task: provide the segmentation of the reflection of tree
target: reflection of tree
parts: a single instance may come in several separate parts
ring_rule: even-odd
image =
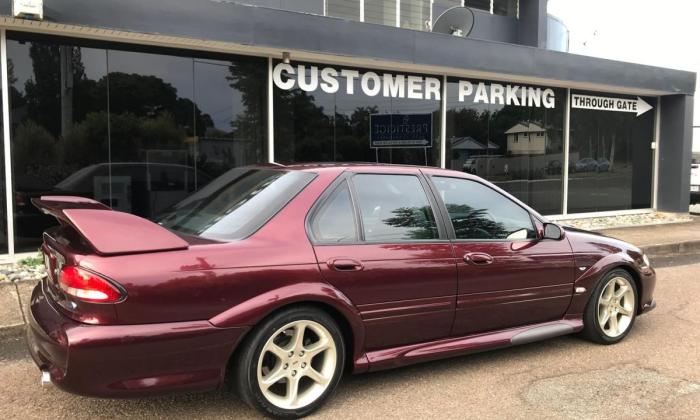
[[[456,237],[460,239],[503,239],[513,232],[508,232],[503,224],[495,221],[489,214],[486,209],[475,209],[467,205],[447,204],[447,208],[455,230]]]
[[[263,72],[260,71],[260,62],[256,61],[244,61],[234,62],[232,61],[229,67],[229,74],[226,78],[232,88],[241,93],[242,111],[237,114],[231,124],[237,138],[244,139],[259,139],[263,137],[263,128],[267,123],[263,120],[266,114],[264,111],[266,103],[266,88],[267,80],[262,76]]]
[[[24,85],[25,94],[24,98],[27,106],[27,114],[41,126],[57,136],[61,128],[61,64],[60,49],[58,45],[33,42],[29,49],[29,55],[32,61],[33,79],[28,79]],[[73,84],[77,87],[79,82],[85,80],[85,74],[81,59],[80,48],[71,48],[67,59],[71,62],[73,73]],[[78,100],[83,98],[75,98],[74,104],[81,107],[84,101]],[[87,89],[76,89],[76,93],[84,93]],[[80,112],[74,112],[75,117],[79,116]]]
[[[347,98],[343,92],[328,94],[321,92],[312,95],[300,89],[287,90],[274,89],[275,119],[275,134],[276,144],[275,153],[280,162],[327,161],[353,161],[422,164],[436,165],[437,147],[425,149],[419,148],[373,149],[369,148],[370,127],[370,115],[380,113],[380,106],[371,104],[373,99],[367,98],[368,105],[355,107],[351,110],[341,112]],[[433,111],[433,127],[439,127],[439,110]],[[334,109],[328,109],[317,103],[330,103]],[[440,131],[434,130],[434,136],[438,136]],[[400,105],[395,112],[400,112]]]
[[[34,178],[31,182],[34,187],[47,189],[82,166],[108,161],[111,152],[112,161],[144,161],[147,150],[184,150],[187,146],[185,140],[194,134],[194,127],[205,127],[214,125],[211,118],[189,99],[180,96],[175,87],[157,76],[111,72],[95,80],[87,78],[80,47],[64,46],[41,42],[31,42],[27,50],[32,65],[33,75],[24,83],[24,94],[15,85],[14,66],[10,66],[9,82],[14,121],[12,141],[14,160],[22,175],[18,179]],[[67,70],[73,73],[68,77],[70,88],[62,87],[61,74]],[[66,116],[73,119],[70,124],[62,129],[61,119]],[[195,164],[191,161],[179,163]]]
[[[130,74],[119,72],[111,72],[108,79],[110,92],[110,112],[116,114],[131,113],[138,117],[156,118],[167,112],[177,125],[186,129],[188,135],[193,135],[194,125],[203,127],[212,126],[213,122],[210,116],[202,113],[201,109],[189,99],[179,96],[176,88],[162,79],[153,75]],[[98,82],[101,92],[107,92],[103,88],[107,80],[103,78]]]
[[[438,237],[436,223],[432,215],[432,210],[428,205],[421,207],[401,207],[391,211],[395,215],[381,221],[390,226],[410,229],[406,234],[412,239],[433,239]]]

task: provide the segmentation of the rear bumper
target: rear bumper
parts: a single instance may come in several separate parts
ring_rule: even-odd
[[[136,325],[89,325],[76,322],[59,312],[47,299],[40,283],[33,291],[27,333],[27,341],[30,353],[39,368],[50,373],[52,383],[66,391],[82,395],[102,397],[135,397],[182,391],[206,390],[215,389],[223,383],[225,369],[231,354],[245,332],[247,328],[218,328],[206,321],[198,321]]]

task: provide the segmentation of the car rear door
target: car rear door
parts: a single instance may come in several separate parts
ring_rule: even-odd
[[[537,225],[528,211],[503,193],[476,179],[446,176],[434,174],[429,177],[446,220],[450,222],[448,228],[453,241],[458,269],[458,293],[453,335],[463,335],[559,319],[565,314],[572,296],[575,266],[571,247],[567,240],[549,240],[539,239]]]
[[[347,295],[358,308],[365,323],[366,350],[378,349],[441,338],[449,335],[454,315],[457,284],[457,276],[452,247],[447,237],[445,228],[437,214],[437,205],[424,178],[419,171],[406,169],[396,172],[383,172],[378,169],[373,173],[347,173],[336,181],[324,194],[310,214],[308,228],[322,274],[326,280]]]

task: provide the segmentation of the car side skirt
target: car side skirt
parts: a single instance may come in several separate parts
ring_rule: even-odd
[[[502,348],[533,342],[577,332],[583,329],[583,319],[565,319],[529,325],[485,333],[481,333],[426,342],[379,350],[366,353],[366,361],[356,361],[354,372],[375,371],[394,368],[412,364],[479,352],[493,349]]]

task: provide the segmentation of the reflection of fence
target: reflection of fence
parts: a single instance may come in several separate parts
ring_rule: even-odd
[[[563,153],[555,153],[557,154],[539,155],[509,156],[476,156],[468,158],[474,161],[468,168],[464,168],[457,166],[457,162],[453,162],[453,168],[459,170],[463,170],[482,177],[500,177],[506,179],[536,179],[545,178],[549,175],[560,175],[563,168]],[[570,155],[570,161],[574,162],[579,160],[579,152],[572,152]]]

